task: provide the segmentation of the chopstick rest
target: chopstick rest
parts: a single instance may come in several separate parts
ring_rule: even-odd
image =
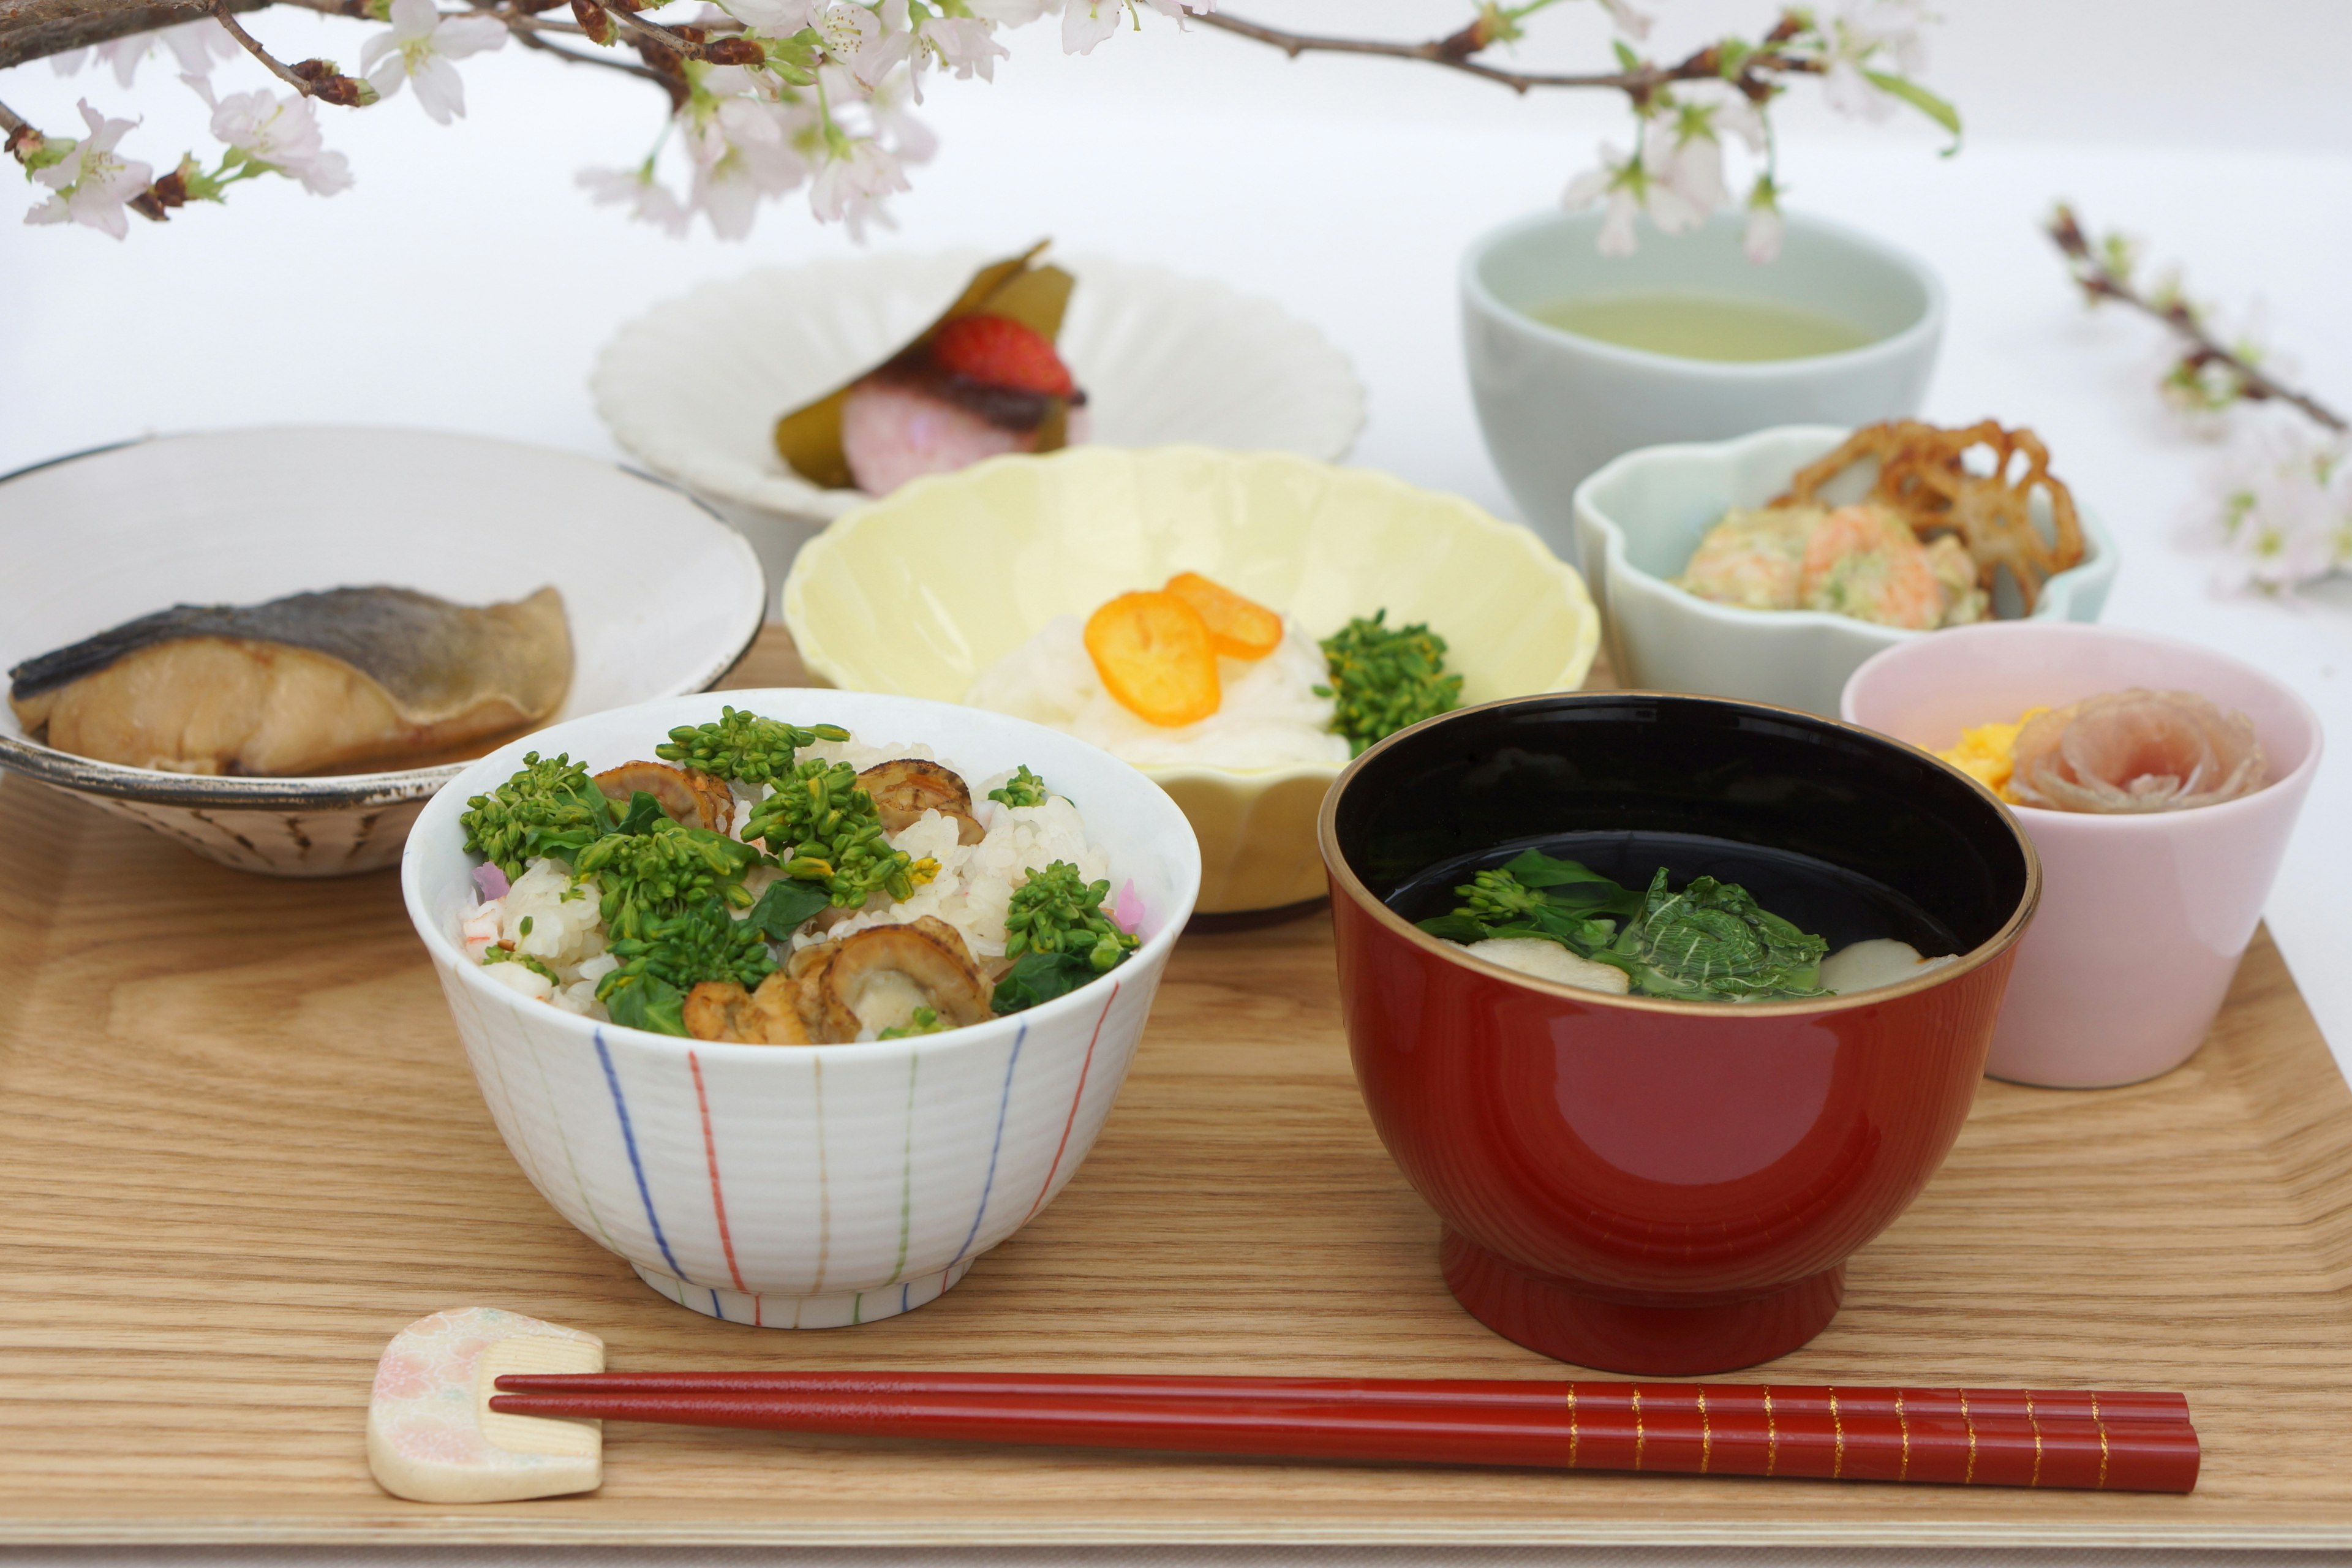
[[[425,1502],[463,1503],[515,1500],[595,1489],[602,1481],[602,1434],[599,1421],[498,1413],[488,1408],[499,1376],[509,1374],[594,1373],[604,1367],[604,1343],[593,1335],[497,1309],[473,1308],[429,1314],[395,1335],[379,1362],[369,1408],[366,1444],[371,1469],[381,1487],[397,1497]]]

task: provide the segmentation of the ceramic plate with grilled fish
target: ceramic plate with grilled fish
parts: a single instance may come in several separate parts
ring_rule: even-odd
[[[59,460],[0,479],[0,668],[7,672],[9,705],[0,715],[0,764],[145,822],[225,864],[282,875],[331,875],[376,868],[395,859],[415,811],[462,763],[528,728],[710,685],[758,631],[767,592],[756,560],[742,539],[672,486],[595,459],[469,437],[341,427],[293,427],[166,437]]]

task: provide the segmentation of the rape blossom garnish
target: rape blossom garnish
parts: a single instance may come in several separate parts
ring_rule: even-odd
[[[463,82],[450,61],[504,45],[508,29],[503,23],[488,16],[443,14],[432,0],[390,0],[390,28],[367,39],[361,53],[361,72],[382,98],[394,97],[404,82],[414,82],[417,102],[435,121],[445,124],[465,114]]]

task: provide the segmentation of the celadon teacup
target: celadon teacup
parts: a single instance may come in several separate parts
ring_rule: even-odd
[[[1634,255],[1606,257],[1597,250],[1601,214],[1540,213],[1502,226],[1473,244],[1461,271],[1464,346],[1475,403],[1488,452],[1526,519],[1564,561],[1578,563],[1571,499],[1578,483],[1621,453],[1660,443],[1720,440],[1776,425],[1822,424],[1849,426],[1912,415],[1920,407],[1940,341],[1945,310],[1943,287],[1924,261],[1830,220],[1790,213],[1780,258],[1759,265],[1745,258],[1739,216],[1720,213],[1693,233],[1668,237],[1645,226]],[[1803,358],[1748,363],[1696,360],[1620,346],[1549,325],[1528,313],[1572,299],[1608,294],[1675,290],[1750,299],[1829,315],[1862,329],[1872,340],[1858,349]]]

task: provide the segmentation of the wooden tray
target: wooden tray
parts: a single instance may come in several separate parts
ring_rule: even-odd
[[[585,1498],[457,1510],[396,1502],[375,1489],[363,1464],[362,1414],[375,1356],[398,1327],[438,1307],[495,1303],[604,1334],[623,1368],[856,1365],[1559,1377],[1563,1370],[1489,1333],[1453,1305],[1436,1273],[1435,1222],[1385,1157],[1356,1095],[1338,1019],[1327,919],[1184,942],[1102,1142],[1063,1197],[936,1305],[860,1330],[796,1335],[720,1324],[668,1305],[549,1210],[526,1184],[485,1113],[390,873],[326,883],[272,880],[213,867],[157,836],[11,776],[0,788],[0,1542],[1061,1542],[1129,1541],[2352,1546],[2352,1098],[2268,939],[2257,940],[2213,1037],[2189,1065],[2153,1083],[2107,1092],[2041,1091],[1987,1082],[1952,1159],[1911,1211],[1853,1261],[1844,1311],[1812,1345],[1769,1369],[1775,1381],[2142,1386],[2186,1390],[2208,1449],[2200,1489],[2188,1499],[1774,1481],[1327,1467],[614,1427],[604,1491]],[[771,635],[733,683],[796,679],[789,650]]]

